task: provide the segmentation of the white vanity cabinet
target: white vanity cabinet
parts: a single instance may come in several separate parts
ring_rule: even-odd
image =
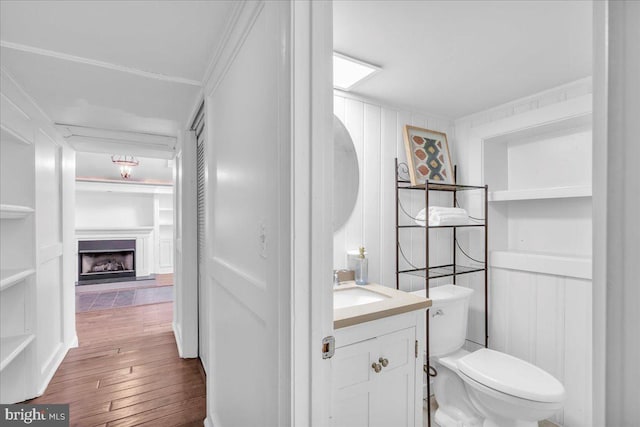
[[[331,425],[335,427],[385,427],[422,426],[422,358],[424,343],[425,310],[400,314],[335,330],[336,348],[332,361],[332,396]]]

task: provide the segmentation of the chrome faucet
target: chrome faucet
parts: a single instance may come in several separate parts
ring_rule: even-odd
[[[340,285],[339,276],[339,270],[334,270],[333,273],[333,287],[334,289],[338,287]]]

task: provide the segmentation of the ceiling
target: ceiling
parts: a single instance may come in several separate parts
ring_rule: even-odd
[[[334,50],[381,67],[382,71],[353,88],[351,92],[386,104],[455,119],[591,75],[592,71],[592,1],[536,1],[338,1],[334,2]]]
[[[167,158],[173,158],[178,130],[183,129],[202,96],[202,83],[208,67],[220,44],[235,6],[233,1],[4,1],[0,2],[1,65],[26,91],[56,124],[72,146],[79,152],[94,152]]]
[[[234,1],[4,1],[0,2],[0,42],[1,66],[16,79],[52,119],[70,144],[78,151],[108,154],[132,154],[140,157],[169,159],[173,157],[178,129],[183,129],[202,96],[202,82],[212,59],[218,50],[236,6]],[[339,0],[334,3],[334,50],[383,67],[382,71],[354,88],[353,92],[383,103],[444,116],[453,119],[558,85],[591,75],[591,1],[347,1]]]

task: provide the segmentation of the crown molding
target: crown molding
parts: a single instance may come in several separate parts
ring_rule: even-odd
[[[202,82],[195,80],[137,69],[103,61],[77,56],[64,53],[22,44],[11,42],[4,40],[0,40],[0,46],[5,48],[68,61],[102,68],[114,71],[122,72],[147,78],[168,82],[189,85],[198,87],[202,87]]]

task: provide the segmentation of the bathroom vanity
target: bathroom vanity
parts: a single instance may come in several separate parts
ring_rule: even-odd
[[[347,282],[334,289],[334,305],[335,353],[331,359],[332,367],[332,390],[331,425],[348,427],[365,426],[422,426],[422,381],[426,309],[432,304],[428,299],[375,284],[358,286],[353,282]]]

